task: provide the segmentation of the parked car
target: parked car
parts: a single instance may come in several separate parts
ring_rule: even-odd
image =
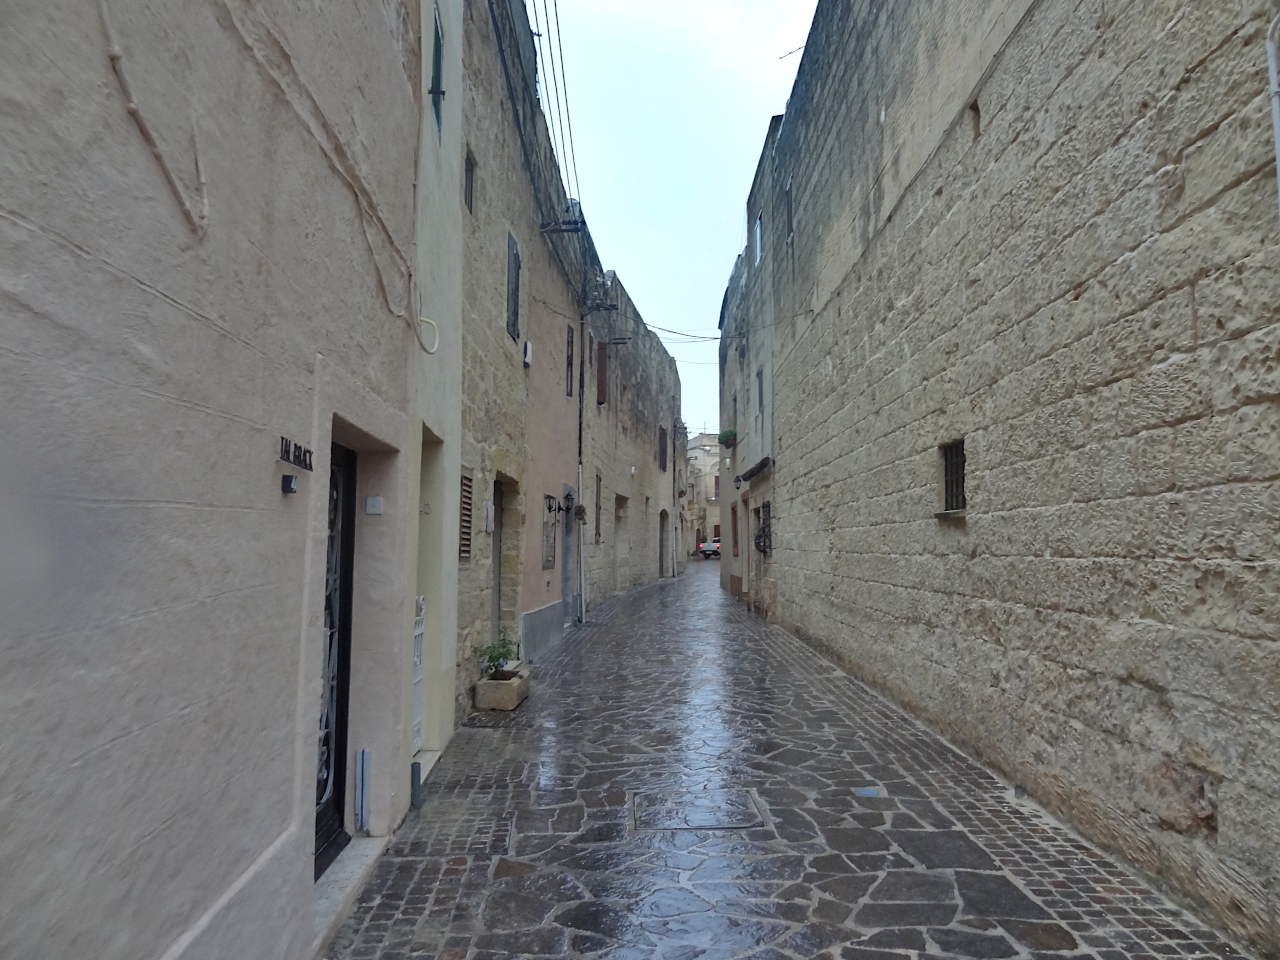
[[[705,559],[709,559],[713,556],[719,559],[721,549],[720,538],[716,537],[711,541],[700,543],[698,546],[698,551]]]

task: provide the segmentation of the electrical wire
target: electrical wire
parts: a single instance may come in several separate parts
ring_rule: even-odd
[[[565,189],[569,191],[568,174],[569,164],[564,152],[566,142],[562,109],[560,105],[561,101],[560,86],[551,39],[548,35],[547,42],[547,51],[551,66],[551,73],[557,108],[557,121],[559,125],[560,133],[561,152],[558,157],[562,168],[562,177],[565,181]],[[549,31],[551,22],[551,18],[547,0],[542,0],[544,17]]]
[[[549,95],[551,91],[546,82],[546,77],[552,74],[551,68],[547,64],[547,56],[544,52],[543,43],[550,45],[550,38],[545,36],[539,17],[537,0],[533,0],[529,5],[532,9],[534,20],[534,31],[537,48],[537,56],[539,61],[544,95],[542,99],[544,110],[547,120],[547,126],[553,149],[558,158],[562,154],[562,149],[557,140],[554,120],[558,113],[558,101],[552,105]]]
[[[572,163],[574,188],[577,199],[581,205],[581,189],[576,159],[576,153],[573,132],[569,94],[558,7],[558,0],[553,0],[556,25],[556,40],[560,53],[560,68],[561,78],[564,89],[564,99],[565,117],[568,125],[569,143],[569,158]]]

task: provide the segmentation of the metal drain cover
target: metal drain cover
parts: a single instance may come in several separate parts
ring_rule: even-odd
[[[720,789],[637,793],[632,796],[633,823],[637,830],[675,830],[692,829],[711,830],[752,828],[764,825],[764,821],[751,790]]]

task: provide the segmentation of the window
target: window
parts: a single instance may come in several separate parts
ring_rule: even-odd
[[[713,499],[719,500],[720,494],[720,475],[717,473],[714,477],[714,494]]]
[[[963,439],[941,445],[940,449],[943,468],[943,512],[964,511],[968,504],[965,489],[965,472],[966,458]]]
[[[757,389],[756,393],[757,399],[757,413],[763,413],[763,367],[757,369],[756,374],[756,381]]]
[[[602,491],[602,477],[598,472],[595,477],[595,495],[594,536],[595,542],[599,543],[601,538],[601,513]]]
[[[794,237],[793,183],[793,179],[789,177],[785,190],[785,207],[787,238],[787,244],[791,243]]]
[[[595,357],[595,342],[593,333],[589,333],[588,348],[586,352],[589,365],[594,367]]]
[[[459,522],[459,561],[468,562],[472,556],[473,494],[473,478],[469,475],[464,473],[461,477],[461,490]]]
[[[521,259],[518,244],[513,235],[509,233],[508,238],[507,306],[507,331],[513,341],[518,342],[520,334],[519,319],[519,306]]]
[[[719,523],[713,525],[713,539],[718,540],[721,535],[721,528]]]
[[[757,266],[761,262],[762,254],[762,214],[757,216],[754,226],[754,261]]]
[[[604,340],[597,343],[596,376],[597,395],[596,400],[597,405],[604,405],[608,399],[608,378],[607,363],[608,359],[607,344]]]
[[[432,56],[431,81],[428,93],[431,98],[433,112],[438,134],[442,131],[442,106],[445,93],[443,87],[443,32],[438,8],[436,9],[434,20],[434,34]]]
[[[465,156],[464,179],[464,202],[469,213],[474,213],[474,200],[475,178],[477,163],[469,147]]]
[[[665,426],[659,426],[658,431],[658,459],[659,469],[664,472],[668,469],[668,435]]]
[[[571,324],[567,328],[566,353],[566,396],[573,397],[574,355],[575,332]]]
[[[738,507],[736,503],[731,506],[732,555],[736,557],[739,554]]]

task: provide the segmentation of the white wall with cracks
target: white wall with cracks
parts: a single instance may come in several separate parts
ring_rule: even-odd
[[[457,410],[434,409],[431,362],[457,368],[458,281],[434,275],[417,291],[414,266],[430,259],[417,240],[415,185],[429,159],[431,183],[457,185],[460,150],[418,142],[421,95],[417,3],[319,4],[277,0],[177,4],[151,0],[9,0],[0,11],[0,612],[1,904],[0,956],[130,958],[299,957],[311,947],[312,836],[330,440],[360,448],[361,492],[385,496],[386,516],[357,520],[357,557],[370,556],[355,599],[360,651],[352,689],[372,689],[404,667],[415,592],[442,590],[429,576],[412,583],[419,546],[443,536],[419,518],[419,502],[456,479]],[[388,830],[406,805],[402,690],[374,707],[352,708],[363,739],[377,745],[374,829]],[[314,448],[314,473],[302,472],[299,496],[281,495],[280,436]],[[418,349],[418,300],[442,329],[438,357]],[[460,107],[449,101],[445,135],[460,128]],[[420,458],[428,433],[448,450]],[[448,71],[460,78],[460,43],[452,45]],[[455,31],[462,4],[440,4]]]

